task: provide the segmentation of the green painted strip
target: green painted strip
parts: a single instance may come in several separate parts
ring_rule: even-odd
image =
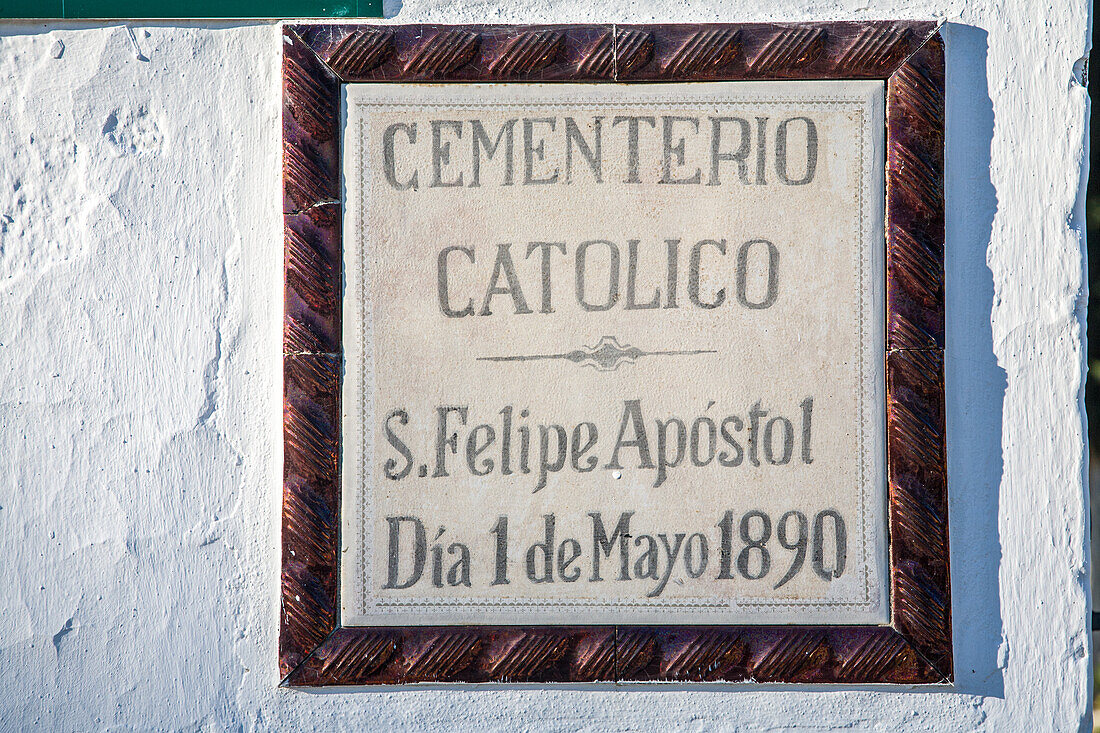
[[[223,18],[251,18],[382,17],[382,0],[0,0],[0,18],[69,19],[113,18],[158,19]]]
[[[52,18],[63,18],[62,0],[0,0],[0,18],[33,18],[37,17]]]

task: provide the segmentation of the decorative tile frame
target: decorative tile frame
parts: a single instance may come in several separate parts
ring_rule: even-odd
[[[285,260],[282,583],[279,665],[283,686],[394,684],[434,681],[492,682],[727,681],[822,683],[949,683],[953,680],[948,541],[943,360],[944,327],[944,56],[936,25],[927,21],[821,24],[476,26],[329,24],[283,26],[283,184]],[[884,626],[474,626],[342,627],[338,615],[340,485],[339,481],[342,277],[339,97],[341,83],[534,81],[593,82],[819,79],[884,79],[886,83],[886,346],[888,493],[891,623]]]

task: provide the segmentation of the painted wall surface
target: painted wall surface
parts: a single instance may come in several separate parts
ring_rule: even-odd
[[[956,685],[950,689],[818,689],[746,686],[537,688],[522,686],[315,693],[277,689],[281,426],[280,29],[271,23],[0,25],[0,543],[0,729],[431,729],[1063,731],[1088,728],[1091,689],[1082,366],[1085,303],[1083,199],[1088,98],[1081,84],[1089,21],[1088,2],[1033,3],[1022,0],[730,0],[519,0],[409,0],[392,21],[496,22],[725,21],[937,18],[947,22],[947,374]]]

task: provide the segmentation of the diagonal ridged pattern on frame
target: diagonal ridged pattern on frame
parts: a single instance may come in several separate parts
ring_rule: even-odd
[[[938,347],[938,338],[936,334],[923,326],[915,322],[899,311],[891,311],[888,317],[888,333],[892,344],[912,349],[921,348],[933,349]]]
[[[894,595],[895,624],[920,647],[936,654],[943,652],[943,648],[949,639],[947,602],[941,589],[921,570],[914,563],[905,563],[895,572]]]
[[[283,528],[284,538],[293,541],[295,559],[309,566],[334,564],[336,560],[336,518],[325,497],[299,480],[295,482],[293,490],[284,492],[283,509]]]
[[[518,76],[528,74],[546,67],[559,60],[565,49],[565,33],[560,31],[528,31],[520,34],[506,43],[503,49],[489,65],[490,74],[503,76]]]
[[[525,681],[537,677],[542,672],[558,662],[569,651],[570,639],[559,634],[537,634],[525,633],[516,638],[508,640],[503,649],[494,648],[490,654],[493,660],[488,669],[488,675],[490,679],[501,681]]]
[[[633,677],[648,665],[653,658],[657,650],[657,642],[653,634],[643,630],[621,628],[616,631],[615,660],[616,677],[621,679]]]
[[[328,56],[327,63],[334,71],[346,79],[361,76],[376,68],[390,58],[394,51],[394,32],[386,30],[369,29],[353,31],[343,38]]]
[[[284,64],[284,81],[285,103],[291,115],[303,129],[316,140],[323,142],[332,139],[334,128],[332,122],[335,118],[337,103],[335,85],[329,86],[320,81],[314,72],[301,64],[297,58],[287,57]]]
[[[287,224],[284,229],[285,255],[285,273],[287,286],[291,288],[312,308],[321,313],[330,313],[336,303],[335,278],[336,267],[319,241],[309,239]]]
[[[283,148],[284,172],[284,186],[288,195],[297,206],[301,210],[322,202],[335,200],[338,194],[336,182],[325,163],[307,151],[304,145],[286,141]]]
[[[293,638],[301,650],[307,654],[321,644],[335,621],[335,612],[333,601],[321,580],[301,563],[295,560],[285,560],[282,575],[282,615],[286,630]]]
[[[337,469],[337,451],[335,427],[320,406],[301,400],[294,400],[287,398],[284,402],[284,442],[287,459],[297,472],[305,478],[327,481],[335,481]]]
[[[472,61],[479,51],[481,39],[478,34],[460,30],[442,30],[425,40],[416,50],[405,65],[404,70],[406,74],[427,75],[440,75],[456,71]]]
[[[946,525],[941,510],[936,504],[924,486],[920,484],[914,476],[906,474],[892,482],[893,504],[891,515],[892,529],[908,541],[906,545],[910,552],[914,552],[923,557],[942,557],[946,552],[947,548],[943,530]]]
[[[938,350],[927,350],[910,349],[897,351],[888,356],[891,369],[890,382],[904,384],[923,395],[930,395],[937,392],[943,377],[943,356]]]
[[[615,37],[611,32],[600,36],[584,56],[577,68],[581,73],[611,79],[615,78]]]
[[[778,640],[752,667],[750,671],[753,678],[759,680],[794,680],[808,671],[820,669],[829,659],[829,650],[823,633],[816,631],[801,631],[791,630],[783,634]]]
[[[659,667],[660,677],[682,680],[722,679],[729,670],[741,663],[745,656],[746,646],[740,639],[736,632],[718,629],[708,630],[689,635],[677,645],[666,642],[664,648],[665,656]]]
[[[927,307],[933,307],[942,300],[944,275],[942,246],[924,235],[923,231],[912,228],[901,227],[891,221],[889,244],[889,260],[891,273],[909,294]]]
[[[900,666],[909,662],[910,650],[904,639],[892,630],[886,630],[872,635],[851,654],[840,662],[839,671],[842,678],[852,680],[871,681],[883,678],[892,667]]]
[[[842,69],[865,72],[875,70],[887,71],[894,62],[900,61],[904,52],[908,48],[911,32],[908,28],[893,26],[867,28],[862,31],[853,42],[836,60],[835,66]]]
[[[754,72],[765,74],[801,68],[815,61],[824,51],[827,32],[821,28],[792,28],[779,31],[766,44],[749,65]]]
[[[669,59],[662,71],[667,76],[688,75],[715,72],[731,64],[738,55],[739,49],[740,30],[726,29],[706,29],[694,33]]]
[[[288,315],[284,317],[284,352],[292,354],[326,354],[334,351],[327,337],[316,328],[305,320],[305,314],[294,316]]]
[[[309,355],[289,355],[284,357],[284,383],[296,386],[299,391],[318,399],[324,396],[334,395],[339,386],[338,366],[334,357],[313,354]]]
[[[616,33],[615,68],[616,79],[631,75],[649,63],[653,56],[655,44],[653,33],[624,28]]]
[[[629,29],[620,29],[614,35],[608,33],[600,37],[579,64],[578,70],[581,74],[611,79],[627,76],[646,64],[652,59],[654,48],[653,33]]]
[[[900,400],[897,394],[890,394],[888,402],[888,438],[891,451],[891,459],[899,459],[910,465],[924,466],[939,465],[942,445],[942,435],[927,406],[914,399]]]
[[[572,678],[585,681],[615,679],[616,637],[615,632],[581,639],[575,650],[575,655],[572,665]]]
[[[887,88],[887,120],[888,130],[887,185],[888,257],[887,261],[888,345],[894,349],[944,348],[944,272],[943,47],[937,36],[933,36],[907,59],[889,78]]]
[[[399,646],[397,638],[391,634],[372,631],[345,630],[337,633],[325,648],[325,656],[320,665],[320,672],[331,679],[365,681],[392,658]]]
[[[911,209],[925,215],[930,215],[942,210],[943,191],[941,169],[938,163],[929,159],[915,146],[891,146],[887,170],[892,174],[892,187],[900,194]]]
[[[941,83],[934,78],[931,69],[925,64],[909,62],[900,67],[891,78],[890,83],[895,103],[900,107],[901,114],[908,120],[915,122],[923,129],[942,131],[944,124],[944,98]]]
[[[458,629],[437,634],[417,652],[411,653],[404,659],[406,675],[411,681],[429,681],[453,677],[467,668],[472,664],[482,647],[482,640],[478,634]]]
[[[578,70],[584,74],[610,79],[614,79],[616,68],[615,45],[615,36],[611,33],[607,33],[599,38],[589,51],[584,56],[578,66]]]

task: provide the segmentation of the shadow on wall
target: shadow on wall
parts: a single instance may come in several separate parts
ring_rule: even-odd
[[[999,581],[1001,550],[998,525],[1000,488],[1003,472],[1002,447],[1002,416],[1008,377],[997,361],[993,348],[991,317],[994,294],[993,274],[985,261],[998,199],[990,178],[990,152],[995,121],[986,76],[987,32],[979,28],[949,23],[943,29],[947,57],[946,186],[947,208],[946,235],[946,371],[951,548],[952,604],[957,692],[1003,698],[1003,669],[1007,661],[1007,649],[1003,649]]]
[[[1100,542],[1098,536],[1100,525],[1100,267],[1089,267],[1088,271],[1087,346],[1087,370],[1085,386],[1085,404],[1088,424],[1089,458],[1089,486],[1091,525],[1091,556],[1090,579],[1094,609],[1100,607],[1097,601],[1097,571],[1100,566]],[[1100,263],[1100,123],[1091,115],[1096,109],[1094,101],[1090,109],[1089,143],[1090,169],[1086,193],[1086,206],[1087,264]],[[1100,70],[1094,66],[1087,83],[1090,98],[1095,100],[1100,91],[1094,79],[1100,75]],[[1100,29],[1093,18],[1092,42],[1093,50],[1097,48]],[[1094,695],[1100,695],[1100,667],[1093,666],[1097,673]],[[1094,708],[1100,701],[1100,697],[1094,697]],[[1092,624],[1096,624],[1095,609]]]

